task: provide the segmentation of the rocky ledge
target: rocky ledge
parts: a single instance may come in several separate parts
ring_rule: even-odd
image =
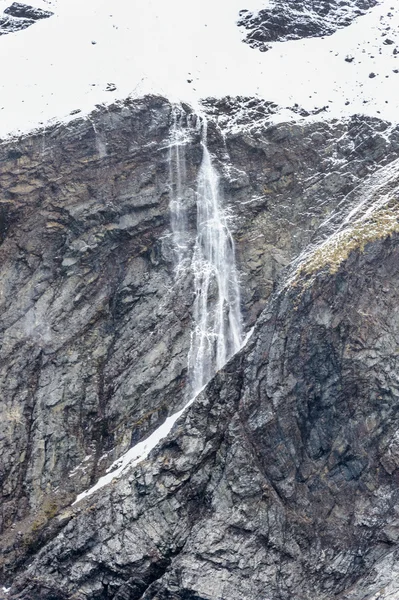
[[[238,25],[249,31],[244,40],[252,47],[263,51],[267,51],[269,42],[283,41],[330,35],[338,29],[345,27],[351,24],[355,18],[365,14],[368,10],[378,4],[378,0],[272,0],[267,7],[255,13],[244,9],[240,13]]]
[[[55,13],[30,6],[19,2],[14,2],[12,5],[5,9],[3,15],[0,15],[0,36],[3,35],[19,31],[29,27],[39,20],[48,18]]]

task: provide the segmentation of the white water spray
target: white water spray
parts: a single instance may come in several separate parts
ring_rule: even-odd
[[[183,262],[187,258],[188,246],[188,222],[187,209],[185,201],[186,165],[186,159],[185,146],[190,140],[187,129],[183,127],[183,121],[186,115],[179,106],[173,106],[173,119],[170,138],[169,151],[169,178],[171,191],[170,210],[171,225],[175,258],[176,276],[180,275],[183,267]]]
[[[242,346],[242,319],[240,309],[240,293],[235,258],[234,242],[228,224],[226,213],[222,206],[219,182],[219,177],[213,164],[207,145],[207,122],[202,119],[202,142],[203,156],[197,183],[197,234],[191,266],[194,274],[194,283],[195,295],[193,319],[194,319],[188,363],[190,394],[195,395],[229,359]]]
[[[229,359],[242,346],[242,320],[240,310],[240,294],[235,260],[234,243],[228,224],[226,212],[222,206],[218,174],[213,164],[207,145],[207,123],[203,114],[199,119],[188,114],[177,104],[173,109],[173,119],[170,138],[169,153],[169,173],[171,192],[170,211],[177,277],[187,273],[187,269],[191,269],[194,279],[194,290],[195,296],[190,350],[188,360],[189,397],[195,395]],[[191,264],[189,264],[190,248],[190,235],[188,226],[186,172],[186,145],[200,132],[203,155],[198,176],[196,194],[197,213],[196,236]]]
[[[187,267],[193,270],[195,295],[192,333],[188,362],[189,383],[186,404],[182,409],[170,417],[147,438],[131,448],[108,468],[106,474],[98,480],[96,484],[78,496],[73,504],[77,503],[105,486],[113,480],[119,478],[128,466],[134,466],[146,459],[153,448],[167,436],[176,422],[194,401],[196,397],[212,377],[241,347],[243,342],[238,277],[235,261],[234,243],[228,224],[226,213],[222,206],[218,174],[213,165],[207,145],[207,123],[203,117],[191,130],[189,122],[181,123],[186,116],[175,106],[169,149],[169,171],[171,191],[170,207],[172,232],[176,255],[176,273],[178,277],[183,275]],[[192,132],[198,132],[197,125],[202,125],[202,143],[203,155],[197,182],[197,230],[192,260],[188,261],[190,247],[187,208],[185,145],[192,139]]]

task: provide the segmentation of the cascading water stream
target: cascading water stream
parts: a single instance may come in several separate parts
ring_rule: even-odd
[[[195,295],[190,349],[188,359],[188,386],[185,406],[170,417],[147,438],[131,448],[108,468],[106,475],[100,478],[95,485],[78,496],[74,504],[103,487],[122,474],[126,467],[139,464],[162,439],[167,436],[178,419],[194,401],[196,396],[212,377],[241,347],[243,342],[238,275],[235,263],[234,241],[228,226],[228,220],[221,198],[218,173],[213,165],[207,145],[207,124],[204,118],[197,121],[201,128],[202,160],[198,176],[196,193],[197,211],[196,236],[191,262],[189,258],[191,245],[187,209],[187,203],[185,145],[191,141],[193,132],[198,133],[198,128],[190,129],[190,123],[182,122],[186,117],[184,111],[175,106],[169,148],[169,171],[171,191],[170,212],[176,263],[176,278],[182,277],[189,268],[193,274]]]
[[[169,149],[169,173],[171,192],[170,210],[177,276],[184,274],[190,267],[194,278],[194,290],[195,296],[190,350],[188,360],[189,397],[196,395],[199,391],[242,345],[242,320],[240,310],[240,294],[235,260],[234,243],[228,224],[226,213],[222,206],[218,174],[213,164],[207,145],[207,121],[203,116],[196,118],[195,127],[190,127],[190,120],[179,105],[173,107],[173,117]],[[185,147],[194,134],[200,133],[203,155],[197,181],[196,197],[197,213],[196,236],[191,264],[188,264],[189,250],[190,245],[188,225],[186,189],[186,162]]]
[[[242,319],[240,309],[240,293],[235,258],[234,242],[228,224],[226,213],[222,206],[219,182],[219,177],[213,165],[207,145],[207,121],[202,118],[202,141],[203,157],[199,172],[197,187],[197,234],[191,266],[193,271],[195,294],[192,335],[188,363],[190,394],[195,395],[242,345]]]
[[[168,164],[169,162],[169,179],[171,191],[171,198],[169,207],[175,259],[176,276],[180,275],[183,267],[183,261],[187,258],[188,246],[188,223],[187,210],[184,199],[186,176],[186,165],[185,146],[190,140],[187,130],[183,126],[182,122],[186,115],[178,106],[173,106],[173,119],[170,138]]]

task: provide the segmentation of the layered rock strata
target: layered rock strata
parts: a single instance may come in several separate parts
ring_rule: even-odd
[[[26,577],[18,578],[12,592],[27,598],[258,598],[267,581],[273,598],[283,598],[310,573],[321,591],[342,590],[364,572],[346,558],[352,553],[372,554],[365,567],[381,557],[377,530],[388,526],[388,511],[378,505],[379,485],[391,487],[394,470],[383,475],[383,484],[374,480],[379,456],[371,424],[364,448],[359,433],[372,402],[376,423],[387,423],[386,448],[393,446],[394,375],[386,382],[392,405],[380,414],[376,399],[382,384],[373,371],[369,354],[361,366],[354,340],[366,336],[364,343],[380,366],[379,356],[395,361],[391,343],[394,336],[395,240],[379,242],[396,229],[382,230],[370,238],[370,266],[361,242],[351,245],[336,264],[337,274],[316,276],[333,255],[315,253],[322,242],[344,225],[369,188],[371,203],[388,190],[394,216],[399,131],[380,121],[356,116],[346,122],[305,121],[274,125],[271,106],[244,98],[207,102],[203,109],[209,114],[208,145],[221,180],[225,206],[229,209],[241,282],[243,314],[247,330],[257,323],[251,344],[219,374],[166,441],[147,461],[83,503],[67,509],[77,493],[92,485],[112,462],[184,404],[193,301],[191,276],[176,279],[169,217],[170,187],[169,143],[173,117],[172,105],[163,98],[150,97],[99,110],[93,116],[1,144],[1,185],[2,375],[1,432],[3,583],[25,568],[28,555],[35,557]],[[195,188],[202,156],[200,136],[193,136],[186,148],[185,197],[193,240],[195,231]],[[371,536],[354,526],[345,535],[343,524],[357,494],[363,498],[370,510],[382,511]],[[331,531],[339,526],[347,579],[339,574],[339,565],[327,576],[327,558],[334,565],[334,548],[327,554]],[[362,314],[380,278],[384,306],[369,322]],[[288,266],[305,251],[318,258],[302,269]],[[391,331],[381,347],[373,336],[381,326]],[[355,314],[356,289],[365,305]],[[351,421],[352,410],[360,398],[365,401]],[[316,526],[317,548],[308,540]],[[340,447],[348,436],[349,451]],[[384,366],[379,378],[389,377]]]

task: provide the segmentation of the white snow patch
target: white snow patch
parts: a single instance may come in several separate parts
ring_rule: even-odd
[[[164,423],[159,427],[146,439],[140,442],[131,448],[107,469],[107,474],[100,478],[93,487],[78,495],[73,505],[84,499],[111,482],[115,479],[119,478],[124,470],[129,466],[131,467],[135,466],[147,458],[149,454],[158,444],[162,440],[169,434],[173,426],[180,417],[191,405],[197,396],[194,396],[181,410],[166,419]]]
[[[159,442],[166,438],[171,431],[174,425],[193,403],[206,386],[204,386],[191,398],[181,410],[167,418],[163,424],[159,427],[147,438],[134,446],[112,464],[107,470],[106,474],[98,480],[94,486],[78,495],[76,499],[72,504],[73,505],[90,496],[94,493],[110,483],[114,480],[119,478],[127,467],[133,467],[137,465],[147,458],[151,451],[157,446]],[[245,346],[253,334],[255,327],[252,327],[247,333],[241,346],[240,350]]]
[[[76,476],[79,472],[80,471],[85,472],[87,468],[87,464],[85,467],[83,463],[87,463],[92,457],[92,455],[87,455],[83,460],[83,461],[76,466],[69,474],[68,477],[70,478]]]
[[[355,205],[346,208],[342,206],[337,208],[342,214],[342,220],[339,226],[334,226],[334,231],[325,239],[307,247],[292,263],[293,269],[292,274],[285,280],[284,289],[293,284],[300,272],[300,267],[308,262],[316,251],[326,258],[326,264],[333,248],[340,248],[342,241],[354,226],[364,222],[379,210],[388,205],[391,200],[396,198],[397,183],[399,179],[399,159],[396,159],[368,177],[366,181],[362,181],[356,189],[356,195],[359,200]],[[321,224],[320,229],[325,226],[335,217],[333,213]],[[376,233],[377,236],[381,236],[381,225]],[[368,232],[373,233],[371,224]]]
[[[247,333],[245,337],[244,341],[242,345],[243,348],[248,342],[252,336],[253,333],[255,329],[255,326],[253,326]]]
[[[390,0],[384,0],[366,15],[358,18],[353,24],[329,37],[276,43],[269,52],[260,53],[242,42],[242,33],[236,25],[240,9],[256,10],[262,7],[262,0],[202,0],[189,6],[182,0],[113,0],[55,0],[37,3],[33,3],[55,11],[55,16],[36,23],[26,30],[0,37],[2,72],[0,87],[0,136],[27,131],[47,121],[72,118],[69,114],[73,109],[81,109],[85,115],[99,103],[107,103],[129,96],[137,97],[149,92],[163,94],[173,100],[183,100],[196,104],[201,97],[232,95],[256,96],[275,101],[283,107],[297,103],[309,110],[328,106],[328,116],[339,116],[362,112],[397,121],[399,112],[398,75],[393,72],[399,65],[399,56],[392,53],[396,45],[383,45],[384,36],[397,40],[399,28],[399,8]],[[109,82],[116,86],[115,91],[106,91]],[[345,62],[346,55],[355,57],[352,63]],[[0,10],[10,3],[0,0]],[[370,72],[377,74],[375,78],[369,79]]]
[[[260,201],[265,199],[265,196],[263,195],[260,196],[255,196],[246,201],[242,201],[241,204],[241,205],[245,205]],[[257,236],[258,238],[262,236]],[[256,237],[255,239],[257,239]]]

